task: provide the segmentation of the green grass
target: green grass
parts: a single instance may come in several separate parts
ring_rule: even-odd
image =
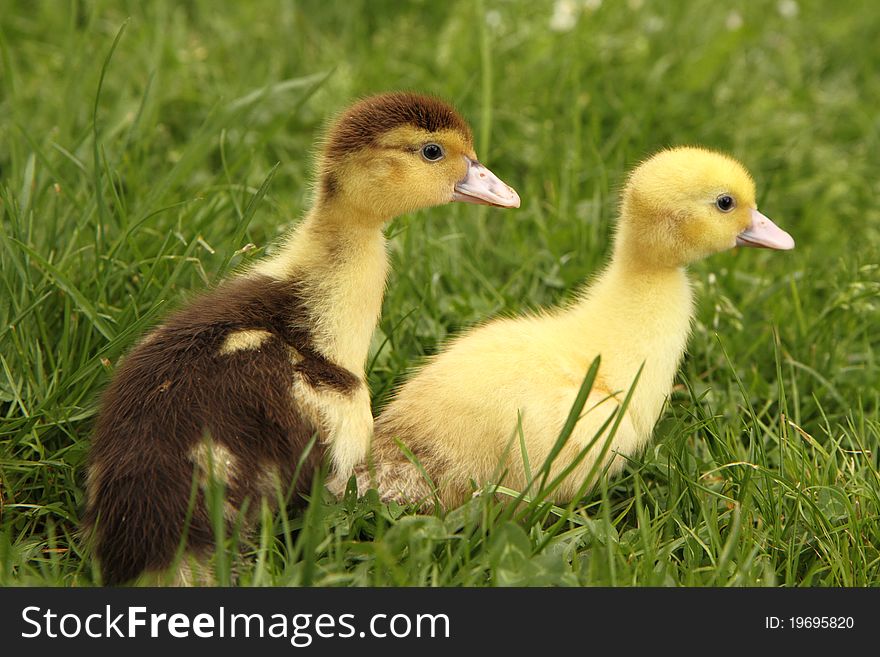
[[[733,10],[715,2],[604,2],[596,11],[585,7],[569,32],[549,29],[555,2],[325,2],[15,2],[7,0],[0,17],[0,584],[92,585],[99,573],[75,537],[83,503],[83,468],[97,396],[121,355],[175,303],[264,252],[309,204],[311,146],[326,118],[357,96],[396,87],[433,92],[451,99],[473,123],[480,159],[519,190],[524,205],[516,212],[451,205],[397,220],[391,227],[393,267],[369,376],[377,411],[396,382],[449,337],[481,319],[561,301],[606,258],[621,178],[638,159],[665,145],[691,143],[733,152],[757,177],[760,209],[797,238],[792,254],[738,251],[719,255],[691,268],[699,296],[697,321],[674,393],[646,453],[569,510],[537,503],[511,508],[484,496],[445,514],[426,516],[367,497],[334,503],[318,489],[305,515],[267,515],[253,546],[237,566],[239,584],[404,585],[880,585],[880,362],[880,208],[880,76],[880,14],[871,2],[748,2]],[[218,576],[228,582],[229,558]]]

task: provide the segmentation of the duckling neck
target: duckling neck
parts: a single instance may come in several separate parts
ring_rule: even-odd
[[[368,221],[350,216],[345,209],[319,205],[313,208],[285,242],[278,253],[255,267],[254,273],[296,282],[302,290],[314,347],[326,358],[362,377],[372,335],[380,313],[388,269],[388,256],[381,221]]]
[[[642,368],[629,409],[636,428],[644,435],[649,434],[671,389],[674,377],[684,353],[693,315],[693,303],[691,286],[684,269],[677,267],[643,267],[628,258],[615,257],[607,268],[594,283],[587,288],[581,300],[572,308],[571,318],[586,334],[590,361],[598,352],[603,360],[600,373],[609,392],[625,392],[630,389],[638,371]]]

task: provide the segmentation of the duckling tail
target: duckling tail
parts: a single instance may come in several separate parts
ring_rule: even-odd
[[[180,545],[185,539],[188,553],[206,553],[213,545],[213,537],[201,490],[191,495],[191,477],[177,470],[186,469],[186,465],[176,468],[160,462],[142,466],[135,472],[106,471],[102,473],[93,465],[90,484],[90,500],[84,523],[85,528],[91,535],[94,553],[99,561],[105,585],[120,585],[130,582],[145,572],[162,571],[172,565]]]
[[[376,489],[382,502],[386,503],[393,501],[403,505],[412,505],[421,512],[432,512],[438,500],[436,487],[423,467],[411,460],[402,451],[387,449],[377,445],[369,462],[362,463],[355,467],[353,474],[356,480],[358,495],[363,495],[370,489]],[[342,498],[346,492],[350,478],[336,475],[327,482],[327,487],[332,494],[338,498]]]

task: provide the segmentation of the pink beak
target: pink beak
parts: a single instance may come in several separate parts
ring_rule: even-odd
[[[488,205],[506,208],[518,208],[520,204],[520,199],[516,191],[502,181],[478,161],[465,157],[468,167],[465,178],[460,181],[455,185],[451,201]]]
[[[789,250],[795,248],[795,242],[791,235],[780,228],[772,221],[755,209],[751,209],[751,224],[736,237],[736,246],[767,248],[778,250]]]

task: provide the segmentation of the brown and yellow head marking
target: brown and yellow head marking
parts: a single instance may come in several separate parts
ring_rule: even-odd
[[[477,162],[470,126],[450,105],[434,97],[405,92],[381,94],[361,100],[342,113],[328,130],[319,164],[319,204],[332,204],[345,210],[342,214],[348,222],[356,221],[371,226],[407,212],[454,201],[456,185],[467,177],[469,162]],[[436,148],[437,158],[426,157],[424,149]]]
[[[329,130],[324,151],[325,157],[338,160],[351,153],[376,144],[381,136],[396,128],[406,125],[428,133],[447,131],[456,131],[467,144],[472,144],[473,139],[469,125],[452,106],[435,97],[407,92],[392,92],[369,97],[359,101],[342,113]]]
[[[361,100],[342,113],[328,130],[319,163],[318,205],[337,209],[326,215],[371,227],[410,211],[456,201],[518,208],[520,200],[515,191],[479,162],[473,147],[473,137],[469,125],[450,105],[435,97],[405,92],[378,95]]]

